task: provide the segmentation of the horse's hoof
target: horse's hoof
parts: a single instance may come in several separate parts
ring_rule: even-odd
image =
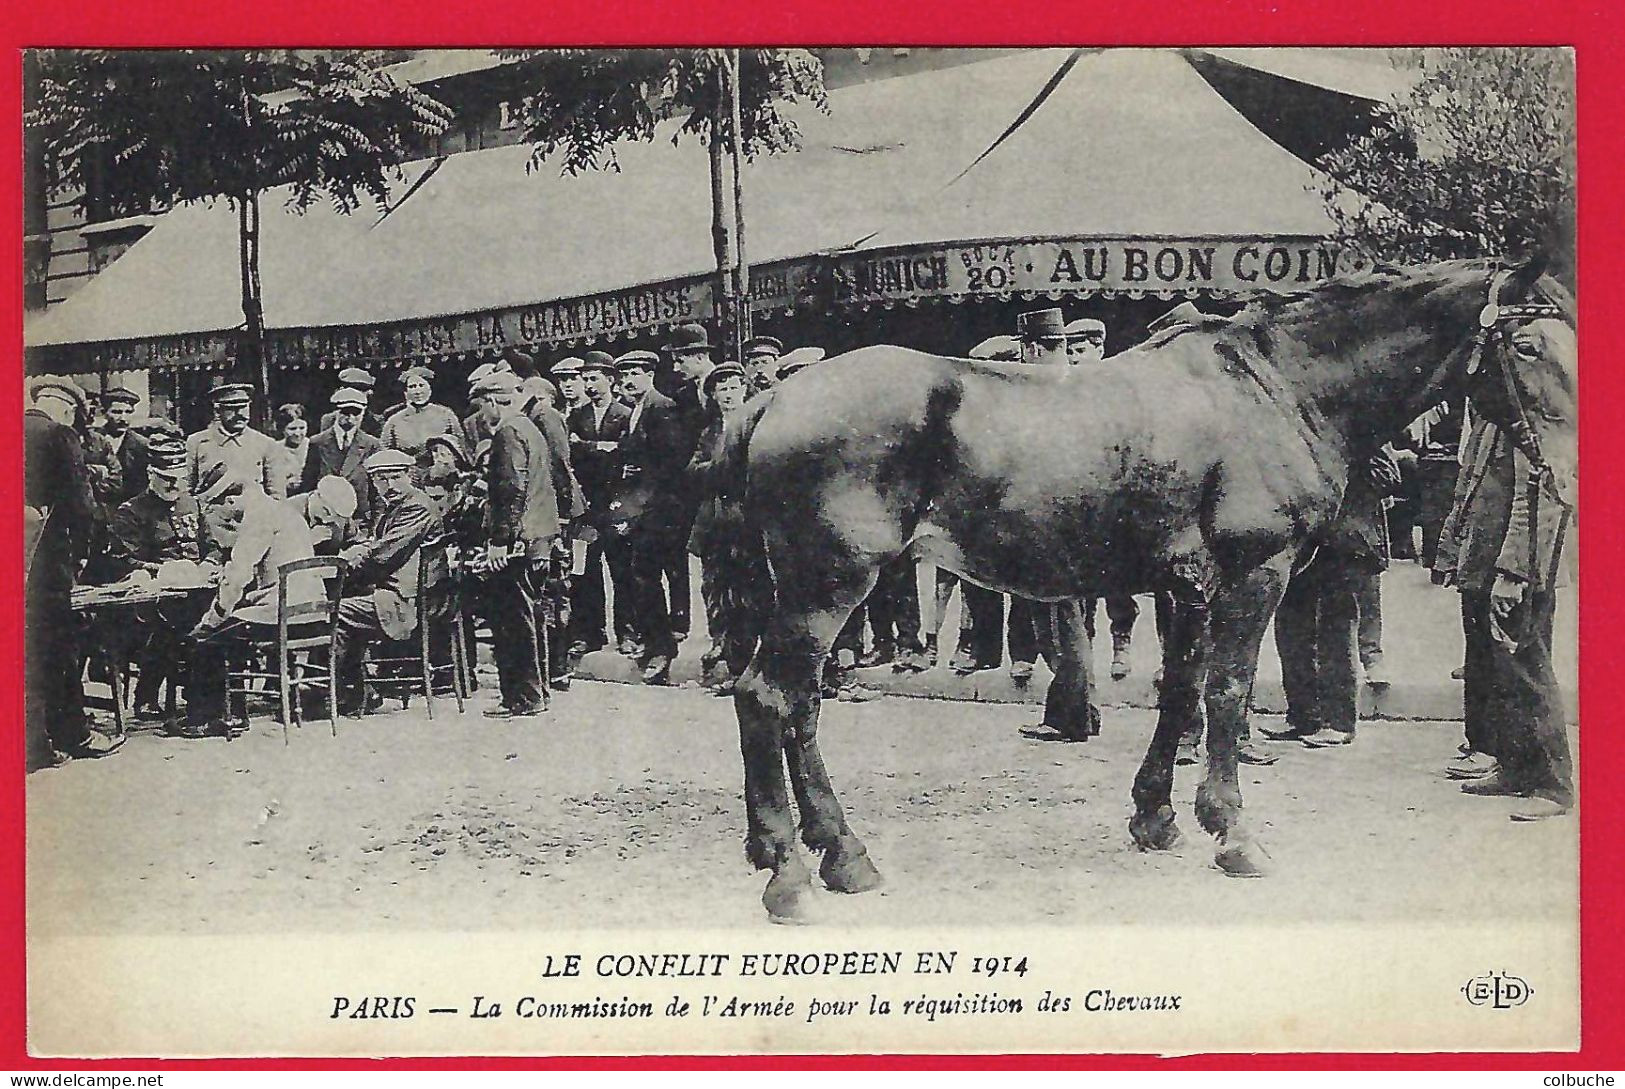
[[[880,887],[883,883],[883,878],[864,850],[860,847],[855,850],[832,849],[826,851],[819,870],[821,879],[829,891],[851,894],[866,892]]]
[[[1261,849],[1254,843],[1239,843],[1219,848],[1215,855],[1215,865],[1227,876],[1241,878],[1256,878],[1265,876],[1267,871],[1263,863],[1263,855]]]
[[[1182,838],[1170,807],[1162,807],[1154,814],[1146,816],[1137,813],[1130,821],[1131,836],[1139,849],[1145,851],[1158,851],[1169,850],[1176,846]]]
[[[772,922],[789,925],[806,925],[810,920],[809,898],[812,890],[810,880],[805,874],[789,877],[775,873],[767,884],[762,897],[762,902]]]

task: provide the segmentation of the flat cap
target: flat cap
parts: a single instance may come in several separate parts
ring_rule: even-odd
[[[1061,339],[1065,337],[1065,327],[1061,310],[1057,308],[1048,308],[1019,314],[1017,320],[1017,331],[1022,340]]]
[[[247,383],[223,383],[212,388],[209,392],[209,396],[212,402],[217,405],[228,404],[246,404],[251,403],[253,386]]]
[[[138,404],[140,399],[136,393],[124,387],[112,387],[102,392],[102,399],[104,404],[120,403],[134,405]]]
[[[341,385],[359,389],[370,390],[375,387],[375,379],[369,372],[361,368],[347,367],[339,371],[338,380]]]
[[[789,351],[780,357],[777,375],[781,379],[813,363],[823,360],[827,354],[825,348],[814,346],[804,346]]]
[[[346,519],[354,515],[358,504],[358,499],[353,485],[342,476],[328,475],[319,479],[314,490],[316,494],[330,511],[339,518]]]
[[[551,400],[557,397],[557,389],[551,381],[540,375],[533,375],[520,381],[518,387],[518,393],[521,398],[527,401],[544,395]]]
[[[712,369],[704,378],[702,382],[702,390],[707,397],[711,396],[715,387],[723,378],[736,377],[744,381],[747,374],[741,364],[731,361],[726,361]]]
[[[761,354],[782,355],[784,348],[783,342],[773,336],[756,336],[747,341],[744,347],[744,353],[747,357]]]
[[[1064,332],[1069,339],[1088,333],[1097,333],[1103,336],[1106,331],[1105,323],[1098,319],[1085,317],[1076,319],[1065,326]]]
[[[556,362],[551,368],[551,373],[557,378],[581,374],[584,363],[583,359],[575,356],[570,356]]]
[[[475,367],[468,376],[468,381],[471,386],[492,374],[502,372],[507,372],[511,373],[512,369],[509,363],[504,358],[499,360],[482,363]]]
[[[588,351],[583,358],[582,368],[583,372],[592,371],[597,371],[614,374],[617,368],[614,358],[607,353],[600,351]]]
[[[652,372],[658,368],[660,358],[657,352],[644,350],[635,350],[624,354],[615,361],[617,371],[636,370],[646,370]]]
[[[84,389],[70,379],[53,376],[45,376],[34,380],[30,388],[32,400],[37,401],[43,396],[54,396],[71,402],[77,410],[83,411],[89,406]]]
[[[1020,358],[1020,342],[1015,336],[999,335],[987,339],[972,348],[968,353],[970,359],[1014,361]]]
[[[363,467],[368,474],[383,472],[407,471],[414,467],[415,463],[414,459],[403,451],[385,448],[377,451],[364,460]]]
[[[519,389],[519,379],[510,371],[502,370],[489,373],[470,385],[470,397],[481,397],[497,394],[514,394]]]
[[[353,387],[339,387],[330,397],[330,402],[333,406],[338,407],[349,405],[364,408],[367,404],[367,396],[358,389]]]
[[[403,384],[410,379],[419,378],[426,382],[432,382],[436,373],[428,367],[419,365],[406,369],[400,377]]]

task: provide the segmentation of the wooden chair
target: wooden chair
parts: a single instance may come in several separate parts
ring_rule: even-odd
[[[274,643],[264,639],[245,639],[251,652],[275,650],[275,672],[255,667],[257,663],[251,660],[246,667],[227,671],[227,693],[244,701],[249,694],[264,694],[252,686],[255,681],[275,681],[278,686],[285,744],[288,740],[288,723],[302,725],[300,694],[308,688],[325,688],[329,722],[335,738],[337,718],[336,637],[338,612],[347,566],[338,558],[314,557],[282,565],[278,571],[278,600]],[[309,571],[319,572],[325,586],[325,601],[289,604],[288,585],[290,576]],[[325,648],[325,664],[319,665],[295,658],[296,653],[307,655]]]
[[[423,545],[419,554],[417,593],[418,621],[415,632],[406,640],[384,645],[411,648],[413,653],[380,658],[372,656],[371,646],[364,649],[362,660],[363,699],[382,686],[400,693],[404,706],[413,692],[421,692],[425,697],[429,719],[434,717],[436,679],[449,673],[459,715],[466,712],[467,666],[464,653],[462,605],[456,582],[447,571],[446,547],[442,542]],[[431,634],[436,621],[449,624],[452,661],[436,665],[431,655]],[[444,591],[446,597],[432,610],[427,591]],[[403,667],[410,667],[411,673],[403,673]]]

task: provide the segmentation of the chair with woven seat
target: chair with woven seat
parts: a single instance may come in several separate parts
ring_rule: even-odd
[[[443,542],[424,544],[419,553],[416,595],[418,622],[415,630],[407,639],[382,645],[410,650],[410,654],[391,651],[389,657],[374,657],[371,646],[362,649],[362,682],[364,702],[381,688],[392,689],[406,704],[411,694],[421,692],[425,698],[429,719],[434,717],[436,681],[448,675],[459,714],[466,713],[467,667],[464,658],[462,605],[456,582],[447,572],[447,550]],[[442,622],[448,625],[451,661],[437,664],[432,657],[434,625]]]
[[[274,672],[268,660],[264,665],[252,660],[244,667],[227,670],[227,698],[236,697],[243,704],[249,695],[263,695],[266,691],[252,687],[254,681],[277,682],[285,744],[288,739],[288,724],[302,725],[302,695],[306,689],[325,688],[327,716],[335,738],[337,718],[337,686],[335,682],[335,649],[339,603],[342,597],[346,571],[345,562],[333,557],[313,557],[284,564],[278,569],[276,622],[273,639],[246,637],[241,641],[253,652],[274,653]],[[318,572],[325,586],[323,600],[289,603],[288,585],[290,577],[305,572]],[[325,662],[319,665],[309,660],[312,654],[325,650]]]

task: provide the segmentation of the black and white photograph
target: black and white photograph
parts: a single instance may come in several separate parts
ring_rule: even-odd
[[[1565,47],[1092,47],[33,49],[23,55],[25,721],[29,1051],[37,1056],[242,1056],[1575,1051],[1580,1038],[1575,54]]]

